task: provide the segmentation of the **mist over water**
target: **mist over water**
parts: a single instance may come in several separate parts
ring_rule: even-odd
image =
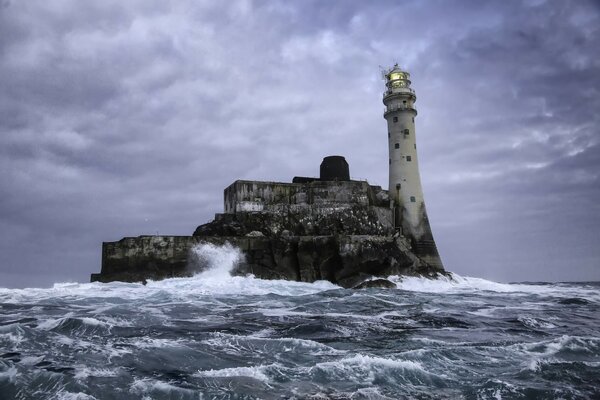
[[[197,275],[190,278],[177,278],[143,285],[127,283],[62,283],[48,289],[0,289],[0,399],[214,399],[340,399],[463,398],[467,399],[562,398],[600,398],[600,283],[504,284],[454,275],[453,279],[437,280],[391,277],[398,289],[346,290],[328,282],[309,283],[261,280],[250,277],[231,277],[228,272],[240,260],[241,252],[230,246],[203,245],[195,248]]]

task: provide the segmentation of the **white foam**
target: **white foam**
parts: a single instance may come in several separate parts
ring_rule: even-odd
[[[202,278],[206,280],[218,280],[228,278],[233,269],[243,258],[243,253],[237,248],[227,242],[221,246],[209,243],[200,243],[192,248],[190,265],[200,269]]]
[[[422,277],[391,276],[389,279],[396,283],[399,289],[410,291],[434,293],[440,293],[458,291],[486,290],[498,292],[510,292],[519,291],[513,285],[494,282],[479,278],[469,277],[465,277],[455,274],[450,274],[450,277],[440,277],[436,279],[430,279]]]
[[[12,348],[17,347],[24,341],[24,337],[22,333],[21,332],[15,333],[10,332],[5,334],[0,334],[0,343],[8,343],[4,345],[7,347],[11,347]]]
[[[78,372],[74,375],[75,379],[81,380],[86,379],[91,376],[94,377],[115,377],[119,374],[117,369],[101,368],[88,368],[84,366],[79,366]]]
[[[130,386],[130,392],[137,394],[145,394],[151,392],[162,392],[168,394],[173,394],[173,392],[185,393],[190,394],[195,393],[192,390],[175,386],[168,383],[152,379],[147,378],[145,379],[136,379]]]
[[[560,337],[545,341],[526,343],[520,343],[509,346],[509,348],[522,355],[525,360],[525,368],[534,371],[539,371],[541,365],[554,362],[557,357],[559,352],[566,350],[590,353],[595,355],[598,347],[600,347],[600,338],[590,337],[580,337],[576,336],[562,335]],[[560,362],[566,361],[558,357],[561,361]]]
[[[73,345],[75,342],[75,340],[69,337],[62,335],[55,339],[55,342],[66,346],[73,346]]]
[[[402,370],[403,372],[398,376],[404,376],[408,372],[430,375],[430,373],[424,369],[420,363],[408,360],[397,360],[380,357],[359,354],[334,361],[322,362],[317,364],[312,368],[320,370],[332,376],[332,379],[338,380],[340,379],[353,381],[357,382],[362,381],[374,382],[378,377],[391,375],[396,376],[392,371]]]
[[[518,316],[518,320],[526,326],[531,328],[538,329],[538,328],[551,329],[556,328],[557,326],[549,322],[543,320],[528,316]]]
[[[60,400],[96,400],[96,397],[83,393],[76,393],[65,391],[59,391],[61,392],[57,393],[55,399]]]
[[[17,304],[50,301],[57,299],[66,299],[70,301],[93,298],[95,303],[93,312],[100,313],[112,307],[112,299],[139,301],[143,305],[150,301],[155,304],[164,298],[165,302],[186,300],[200,301],[202,296],[258,295],[275,294],[289,296],[300,296],[341,288],[327,281],[319,281],[311,283],[282,280],[267,280],[257,279],[252,276],[230,276],[229,272],[239,257],[239,251],[230,246],[219,248],[205,245],[200,251],[210,268],[192,277],[166,279],[159,281],[148,281],[146,285],[135,283],[114,282],[108,283],[58,283],[49,288],[8,289],[0,288],[0,302]],[[59,320],[50,320],[41,324],[41,329],[51,329],[59,324]],[[216,300],[211,296],[211,304]]]
[[[265,372],[270,366],[260,365],[259,366],[227,368],[214,370],[212,369],[208,370],[198,371],[194,376],[205,377],[239,377],[241,376],[248,377],[259,380],[266,383],[270,380],[269,379]]]
[[[240,354],[246,352],[256,352],[258,348],[265,348],[264,345],[269,343],[285,347],[283,351],[299,351],[306,354],[319,355],[324,355],[343,354],[345,351],[335,349],[326,345],[312,340],[296,338],[272,338],[265,336],[266,331],[261,331],[256,334],[245,336],[223,333],[215,333],[212,338],[204,340],[201,342],[215,348],[226,349],[235,354]]]
[[[330,380],[342,380],[351,382],[362,383],[366,382],[373,383],[379,380],[394,380],[405,385],[409,385],[414,381],[423,382],[443,378],[445,375],[438,375],[428,371],[419,362],[410,360],[395,359],[359,354],[350,357],[346,357],[335,361],[330,361],[318,363],[312,368],[312,375],[319,376],[324,372]],[[314,369],[319,371],[316,375]]]
[[[0,371],[0,380],[7,380],[12,383],[16,382],[17,377],[19,374],[14,366],[4,371]]]
[[[376,322],[380,321],[384,321],[390,317],[400,317],[405,318],[407,314],[396,311],[387,311],[376,314],[367,315],[363,314],[357,314],[346,312],[343,313],[339,312],[327,312],[321,313],[315,312],[297,311],[287,308],[257,308],[256,311],[266,316],[276,317],[295,316],[321,317],[326,318],[331,318],[346,319],[354,321],[372,321]]]
[[[449,277],[442,277],[435,279],[430,279],[422,277],[390,276],[389,279],[395,283],[399,289],[410,291],[432,293],[459,293],[485,291],[501,293],[530,294],[549,295],[559,297],[581,297],[596,301],[600,301],[600,297],[595,288],[574,287],[560,284],[542,285],[519,283],[499,283],[480,278],[472,277],[464,277],[451,272]]]
[[[29,366],[34,365],[40,362],[44,359],[44,356],[26,356],[21,359],[20,364]]]
[[[328,368],[332,367],[336,368],[343,367],[355,367],[367,369],[374,367],[381,367],[395,369],[417,370],[419,371],[426,372],[420,363],[408,360],[397,360],[367,355],[357,354],[357,355],[336,361],[319,363],[316,367],[323,368]]]
[[[186,340],[182,339],[166,339],[146,337],[142,337],[133,341],[131,344],[139,349],[162,348],[182,348],[186,347]]]
[[[48,330],[49,330],[53,329],[57,327],[63,322],[65,318],[51,318],[42,322],[37,325],[37,329]]]
[[[171,293],[177,293],[181,296],[188,297],[195,297],[199,295],[258,295],[275,294],[291,296],[298,296],[316,293],[327,290],[335,289],[339,289],[339,287],[327,281],[318,281],[313,283],[309,283],[281,280],[263,280],[250,277],[230,276],[218,279],[203,279],[203,275],[199,274],[191,278],[175,278],[156,282],[152,282],[147,285],[151,288],[160,288]]]
[[[84,324],[94,326],[99,326],[112,327],[113,325],[104,321],[99,320],[95,318],[89,317],[81,317],[83,318],[79,318]]]
[[[341,288],[327,281],[310,283],[281,280],[263,280],[252,277],[230,276],[230,272],[242,258],[240,250],[228,244],[217,246],[210,244],[201,244],[192,250],[198,265],[202,265],[202,272],[192,277],[167,279],[160,281],[150,281],[145,285],[134,283],[115,282],[107,283],[57,283],[51,288],[6,289],[0,287],[0,302],[19,304],[59,299],[76,300],[94,298],[94,313],[101,313],[114,305],[113,299],[139,301],[141,307],[149,302],[153,304],[163,301],[201,301],[203,296],[257,295],[275,294],[289,296],[301,296]],[[535,294],[563,297],[577,297],[600,302],[600,295],[595,287],[576,287],[558,284],[549,285],[515,284],[498,283],[483,279],[450,274],[450,276],[437,279],[391,276],[390,280],[394,281],[401,290],[431,293],[469,293],[485,291],[498,293]],[[390,301],[379,298],[379,301]],[[354,294],[360,296],[365,294]]]

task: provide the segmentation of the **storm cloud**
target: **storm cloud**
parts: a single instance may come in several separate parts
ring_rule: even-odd
[[[222,190],[236,179],[290,181],[294,175],[316,176],[321,158],[334,153],[346,156],[353,178],[387,185],[387,143],[379,67],[398,63],[411,72],[419,113],[416,124],[421,173],[430,220],[445,267],[460,274],[505,281],[600,280],[600,8],[595,1],[372,1],[228,1],[9,1],[0,4],[0,286],[47,286],[58,281],[88,281],[90,273],[99,271],[101,242],[145,234],[188,234],[222,210]]]

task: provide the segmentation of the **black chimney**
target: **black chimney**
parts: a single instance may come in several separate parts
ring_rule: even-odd
[[[323,160],[320,166],[320,181],[350,181],[349,166],[344,157],[342,156],[326,156]]]

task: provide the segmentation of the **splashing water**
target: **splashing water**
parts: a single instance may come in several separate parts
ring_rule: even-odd
[[[226,279],[231,276],[231,272],[236,265],[243,260],[243,253],[236,247],[227,242],[221,246],[209,243],[200,243],[193,247],[191,251],[191,256],[190,265],[192,269],[200,272],[202,279],[212,279],[210,280]]]

